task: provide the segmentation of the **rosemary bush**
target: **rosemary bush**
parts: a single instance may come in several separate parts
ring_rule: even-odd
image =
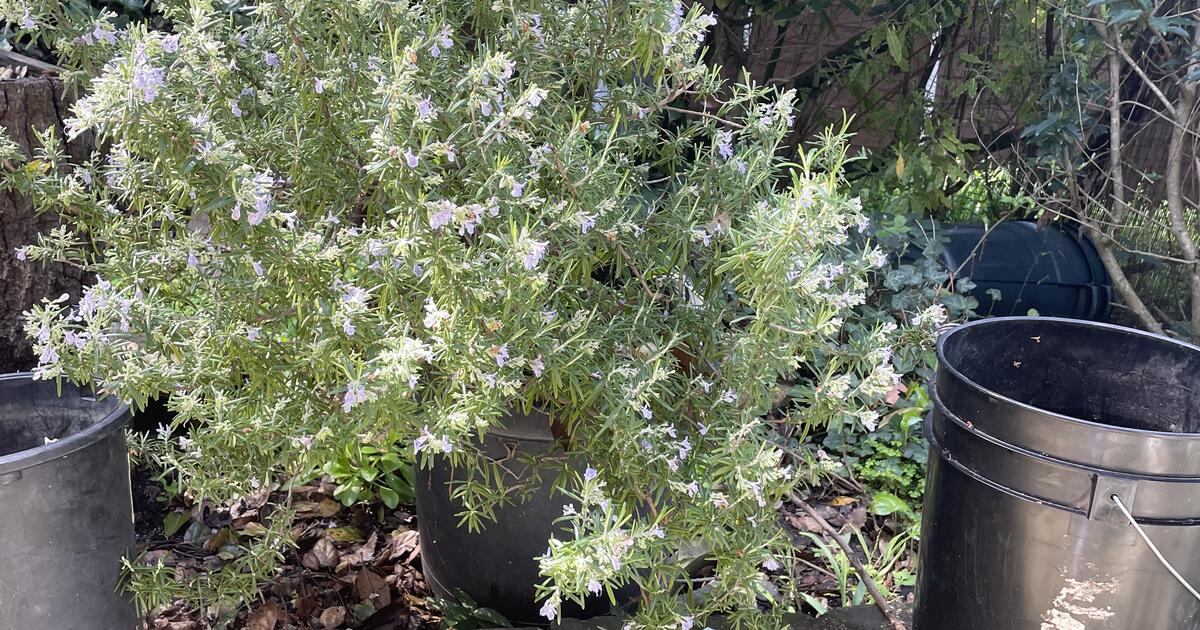
[[[651,628],[687,627],[715,611],[731,612],[739,625],[767,627],[795,602],[787,575],[791,548],[773,509],[801,477],[772,443],[767,413],[776,405],[780,379],[802,376],[793,404],[771,421],[809,425],[876,422],[875,407],[899,382],[889,359],[897,339],[928,338],[937,318],[927,315],[922,332],[850,321],[882,253],[849,245],[848,234],[867,227],[858,202],[843,193],[844,136],[831,131],[792,165],[775,157],[791,121],[793,93],[723,83],[696,53],[712,17],[669,0],[474,0],[277,0],[234,9],[213,0],[171,0],[159,4],[175,33],[113,28],[111,15],[68,12],[55,0],[0,0],[0,14],[53,43],[85,93],[67,124],[71,134],[93,129],[108,149],[89,164],[70,166],[52,137],[31,161],[5,141],[6,184],[63,216],[63,226],[20,251],[31,260],[64,260],[91,270],[98,280],[77,300],[54,298],[27,314],[39,357],[38,378],[92,381],[135,405],[167,393],[177,430],[163,459],[192,498],[227,503],[261,485],[312,475],[348,444],[406,442],[422,458],[445,453],[474,475],[455,489],[471,526],[484,526],[498,503],[512,498],[473,440],[515,406],[544,408],[565,429],[564,445],[589,463],[587,473],[558,475],[575,502],[563,510],[575,538],[551,541],[541,561],[543,614],[552,619],[562,602],[635,580],[646,594],[635,623]],[[698,545],[716,560],[715,576],[677,596],[681,548]],[[681,103],[711,103],[704,113],[688,112]]]

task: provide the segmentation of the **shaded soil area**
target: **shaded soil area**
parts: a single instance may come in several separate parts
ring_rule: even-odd
[[[332,498],[333,487],[326,480],[291,489],[291,505],[297,514],[289,536],[296,546],[284,548],[281,572],[246,606],[199,606],[180,600],[152,611],[144,618],[148,628],[155,630],[297,630],[306,629],[419,630],[439,627],[440,621],[419,569],[418,538],[412,508],[386,509],[381,506],[343,506]],[[229,509],[218,509],[206,504],[188,507],[172,504],[150,470],[134,469],[132,476],[140,562],[147,565],[162,564],[184,579],[223,567],[245,552],[241,544],[264,532],[273,504],[287,500],[281,493],[263,491],[244,499]]]

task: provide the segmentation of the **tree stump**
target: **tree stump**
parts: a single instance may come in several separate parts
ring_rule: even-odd
[[[43,298],[69,294],[76,301],[87,278],[79,268],[59,264],[43,265],[37,262],[17,260],[15,249],[36,242],[37,234],[49,231],[60,223],[56,213],[48,212],[38,215],[29,199],[16,193],[0,191],[0,373],[27,370],[36,365],[30,341],[23,331],[23,313]],[[51,77],[31,77],[0,81],[0,125],[28,156],[38,145],[32,129],[44,130],[53,126],[60,143],[66,137],[64,121],[74,98],[65,93],[63,82]],[[94,146],[93,136],[89,131],[64,146],[72,162],[82,163],[88,159]]]

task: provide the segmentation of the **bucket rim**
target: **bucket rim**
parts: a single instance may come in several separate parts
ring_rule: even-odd
[[[90,426],[78,432],[54,442],[0,456],[0,475],[25,470],[52,460],[66,456],[83,449],[101,440],[122,427],[129,414],[129,406],[118,401],[115,407]],[[32,372],[17,372],[0,375],[0,384],[13,381],[37,382]],[[96,398],[98,403],[105,398]],[[81,388],[79,393],[86,393]],[[71,387],[79,387],[71,383]]]
[[[1192,441],[1200,437],[1200,432],[1172,432],[1132,428],[1092,421],[1044,409],[1015,399],[985,387],[968,377],[946,360],[945,345],[949,338],[960,331],[971,328],[1017,322],[1050,322],[1088,328],[1104,329],[1113,333],[1147,338],[1157,343],[1167,343],[1200,355],[1200,346],[1163,335],[1109,323],[1061,317],[1004,316],[986,318],[957,325],[940,335],[936,344],[936,354],[940,369],[946,370],[962,384],[974,391],[1040,415],[1090,428],[1116,433],[1165,439]]]

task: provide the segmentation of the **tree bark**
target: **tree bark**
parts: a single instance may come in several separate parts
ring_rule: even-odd
[[[35,262],[17,260],[15,249],[36,242],[37,234],[46,232],[60,224],[54,212],[38,215],[29,199],[13,192],[0,191],[0,373],[28,370],[36,364],[29,341],[23,331],[23,313],[43,298],[69,294],[73,301],[78,299],[86,278],[80,269],[62,264],[43,265]],[[28,155],[39,146],[33,132],[53,127],[60,142],[66,135],[63,121],[73,98],[66,95],[61,81],[46,76],[0,81],[0,126]],[[90,156],[94,143],[92,134],[87,132],[64,146],[72,162],[83,162]]]

